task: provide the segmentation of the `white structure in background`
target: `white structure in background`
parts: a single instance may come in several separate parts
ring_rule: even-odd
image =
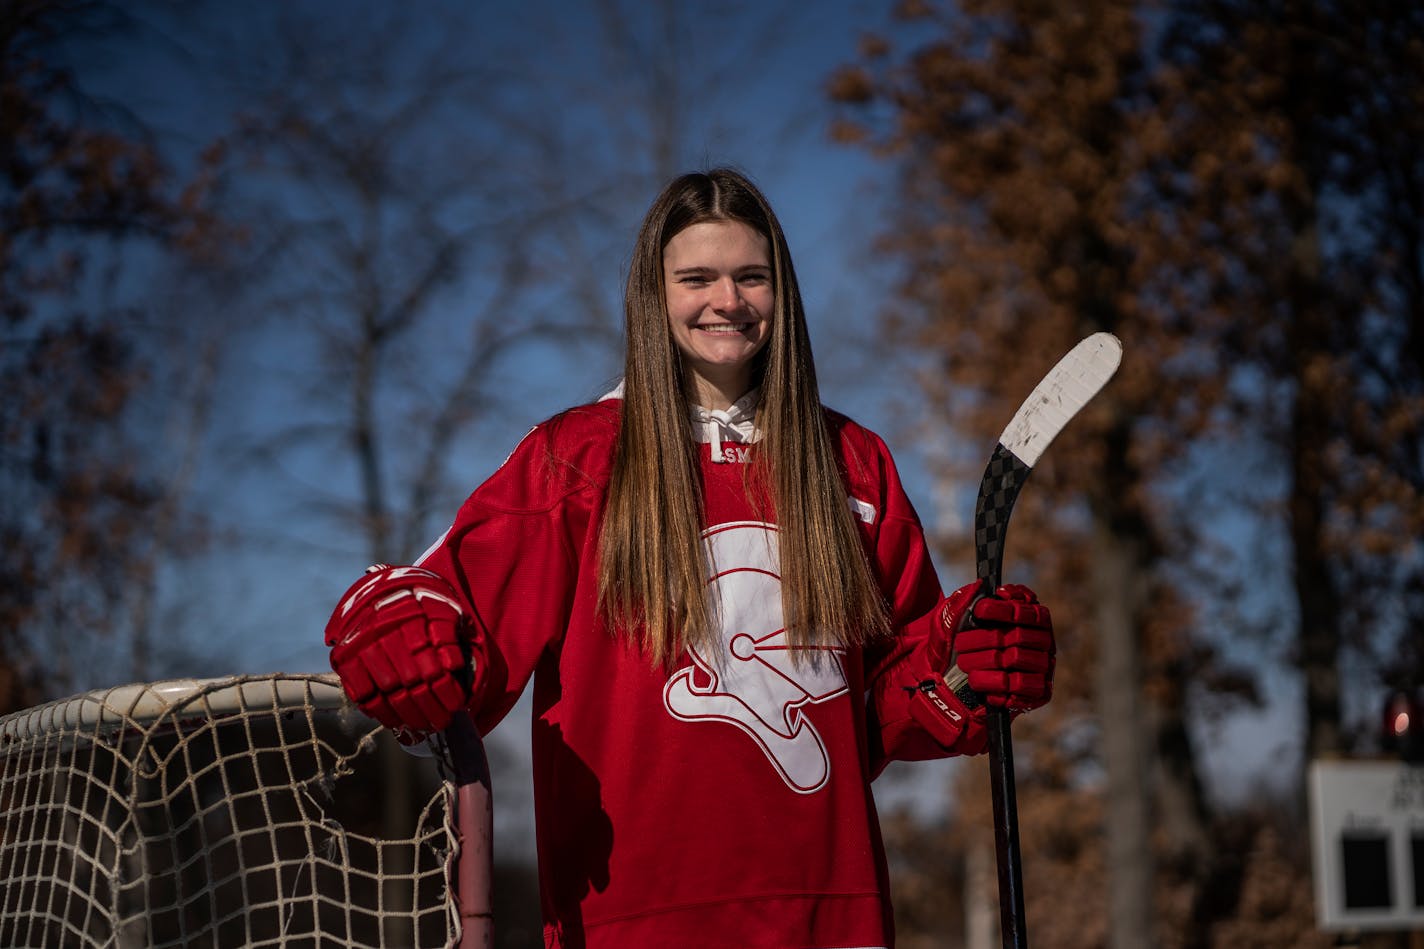
[[[1310,768],[1309,794],[1317,924],[1322,930],[1412,930],[1424,928],[1424,767],[1396,761],[1315,761]]]

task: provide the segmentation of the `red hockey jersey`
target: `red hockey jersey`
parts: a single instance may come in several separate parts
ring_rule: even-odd
[[[984,744],[983,727],[958,710],[929,702],[920,685],[932,676],[920,647],[942,597],[920,525],[882,440],[839,414],[827,413],[867,552],[892,613],[896,637],[866,650],[830,650],[813,662],[792,662],[782,632],[776,527],[759,519],[745,495],[742,466],[756,445],[719,446],[724,463],[713,463],[707,443],[700,447],[713,625],[723,631],[719,648],[687,653],[676,670],[657,669],[624,631],[608,629],[596,613],[598,534],[622,402],[611,400],[570,410],[532,430],[498,471],[468,498],[451,529],[421,562],[448,577],[467,600],[484,642],[476,645],[485,671],[472,710],[482,734],[495,727],[533,678],[533,768],[537,843],[546,947],[828,947],[889,947],[893,940],[886,863],[869,782],[888,761],[978,752]]]

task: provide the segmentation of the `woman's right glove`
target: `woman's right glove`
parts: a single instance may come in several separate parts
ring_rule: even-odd
[[[408,745],[448,726],[455,713],[467,708],[476,671],[470,648],[470,623],[454,589],[441,575],[420,567],[375,565],[346,591],[325,628],[325,642],[331,648],[330,661],[348,697],[370,716],[393,730]]]
[[[981,703],[1018,712],[1040,707],[1051,699],[1056,647],[1049,608],[1039,603],[1033,591],[1022,585],[1002,585],[990,595],[981,581],[966,585],[948,596],[941,607],[938,634],[929,641],[931,667],[945,675],[954,694],[971,707]],[[955,675],[955,668],[967,676],[968,694]]]

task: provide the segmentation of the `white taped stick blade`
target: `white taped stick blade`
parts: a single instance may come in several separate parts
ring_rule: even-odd
[[[1000,443],[1026,465],[1032,467],[1048,446],[1067,424],[1107,383],[1119,367],[1122,351],[1121,342],[1112,333],[1100,332],[1083,339],[1046,375],[1019,408],[1000,437]]]

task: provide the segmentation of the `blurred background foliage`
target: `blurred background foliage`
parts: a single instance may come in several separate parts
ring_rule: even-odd
[[[1056,701],[1016,728],[1029,933],[1039,947],[1330,945],[1314,928],[1302,770],[1311,759],[1381,753],[1374,717],[1387,690],[1424,684],[1424,8],[1386,1],[1211,0],[834,4],[535,2],[497,18],[462,4],[224,4],[5,0],[0,30],[0,702],[5,711],[115,681],[323,665],[318,632],[328,606],[366,562],[412,560],[532,422],[597,392],[618,373],[620,275],[641,211],[664,180],[692,166],[735,163],[757,177],[786,219],[817,325],[818,358],[839,406],[884,431],[907,468],[947,583],[970,569],[966,512],[987,451],[1020,398],[1078,337],[1108,329],[1126,346],[1121,374],[1045,458],[1014,519],[1007,570],[1052,603],[1061,635]],[[912,794],[886,793],[884,807],[902,946],[994,946],[997,921],[986,775],[980,760],[922,772]],[[506,869],[504,942],[528,945],[538,918],[519,848]],[[1249,746],[1230,742],[1242,722],[1266,723]],[[495,745],[497,767],[518,768],[518,753]]]

